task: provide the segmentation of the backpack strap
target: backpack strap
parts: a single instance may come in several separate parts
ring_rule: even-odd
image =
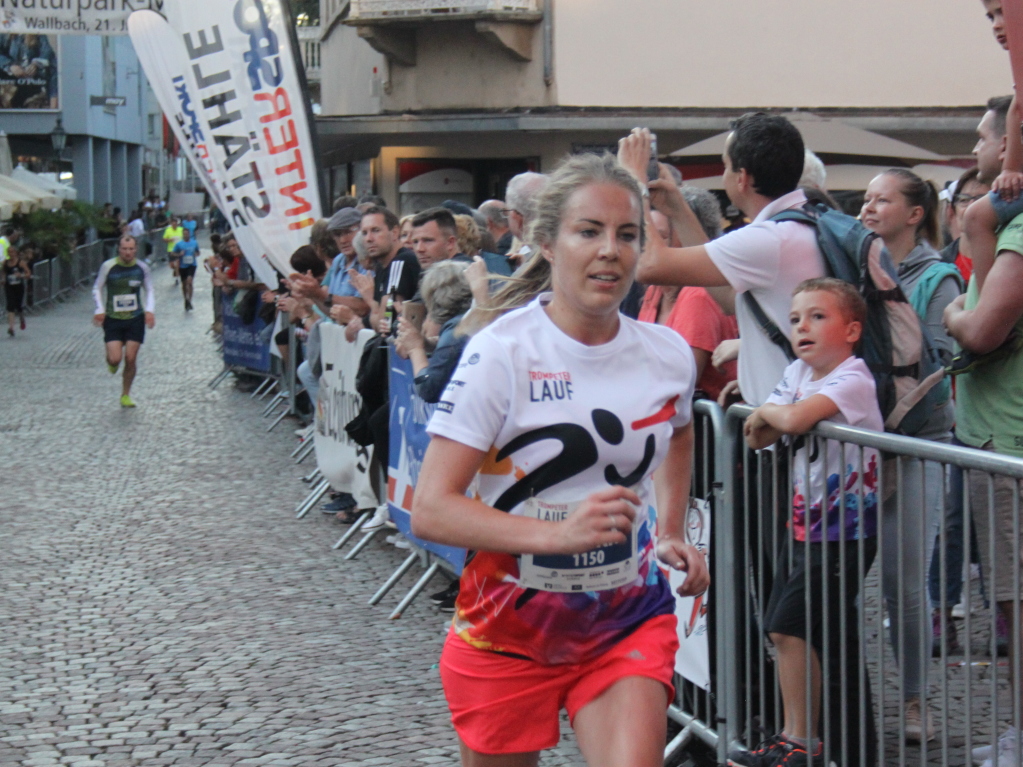
[[[789,362],[795,361],[796,357],[789,340],[778,327],[767,315],[760,304],[750,291],[746,291],[742,294],[745,304],[768,339],[782,350]]]
[[[936,289],[943,280],[949,277],[955,277],[961,292],[963,287],[961,274],[956,266],[951,263],[940,261],[930,265],[915,286],[912,294],[909,298],[909,302],[922,320],[926,317],[928,306]]]

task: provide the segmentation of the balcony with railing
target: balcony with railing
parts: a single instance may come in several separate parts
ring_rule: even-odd
[[[307,82],[318,83],[321,79],[321,54],[320,49],[321,29],[319,25],[297,26],[297,32],[302,60],[305,69]]]
[[[412,22],[461,19],[479,20],[483,19],[527,23],[539,21],[542,17],[542,0],[351,0],[348,22],[352,24],[375,24],[393,22]]]
[[[357,28],[359,35],[377,50],[403,66],[416,66],[416,30],[430,24],[459,22],[466,23],[479,35],[518,61],[532,60],[534,30],[544,17],[545,0],[350,0],[343,23]],[[323,0],[329,6],[338,0]]]

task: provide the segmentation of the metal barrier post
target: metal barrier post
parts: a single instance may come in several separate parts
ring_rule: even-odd
[[[425,588],[430,580],[439,570],[441,566],[439,561],[434,561],[417,582],[401,601],[389,617],[392,620],[400,619],[403,612],[411,603]]]
[[[285,320],[288,324],[289,331],[288,336],[288,345],[289,351],[286,369],[287,381],[288,408],[287,413],[294,414],[298,413],[296,404],[297,390],[297,353],[298,349],[295,326],[292,324],[289,316],[285,314]]]
[[[324,479],[315,487],[299,505],[296,511],[296,519],[302,519],[330,489],[330,485],[328,480]]]
[[[337,550],[344,546],[362,527],[372,516],[373,511],[369,510],[360,515],[345,534],[332,546],[332,550]]]
[[[369,605],[374,606],[380,602],[383,598],[415,563],[420,557],[420,553],[414,550],[391,575],[372,597],[368,602]]]

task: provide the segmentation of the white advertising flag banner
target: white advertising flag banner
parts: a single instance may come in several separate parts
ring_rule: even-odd
[[[182,0],[0,0],[0,32],[7,34],[43,34],[120,35],[128,33],[128,18],[133,11],[144,10],[163,12],[166,5]]]
[[[250,228],[273,267],[285,274],[291,273],[289,258],[297,248],[308,243],[309,228],[321,215],[314,155],[305,105],[281,0],[240,0],[188,4],[187,11],[179,2],[164,8],[167,20],[150,11],[135,12],[129,20],[130,34],[150,81],[169,80],[181,106],[187,94],[190,113],[180,106],[169,114],[187,114],[191,135],[201,137],[206,154],[206,170],[216,187],[223,212],[233,228]],[[153,55],[145,50],[158,44],[171,50]],[[149,63],[161,68],[150,73]]]
[[[320,324],[322,373],[316,406],[314,440],[318,468],[334,489],[354,495],[358,509],[375,508],[380,502],[372,488],[370,469],[371,448],[355,444],[343,428],[360,412],[362,401],[355,388],[355,382],[364,345],[375,334],[368,330],[361,331],[355,343],[346,341],[344,327],[326,322]]]
[[[140,13],[131,16],[132,39],[139,59],[182,152],[195,170],[213,201],[222,212],[227,210],[222,199],[205,137],[195,117],[196,100],[180,73],[187,67],[183,49],[165,20],[156,13]],[[236,219],[232,230],[242,251],[260,282],[273,287],[277,285],[276,272],[258,238],[245,221]]]
[[[677,630],[679,642],[675,663],[675,672],[705,690],[710,690],[710,671],[708,629],[708,592],[695,597],[681,597],[675,593],[676,604]],[[711,517],[709,504],[705,499],[690,499],[686,522],[686,541],[708,556],[708,568],[710,564]],[[674,592],[684,581],[686,574],[672,569],[669,573],[669,581]]]

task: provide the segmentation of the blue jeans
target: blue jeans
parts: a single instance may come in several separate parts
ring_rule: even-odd
[[[963,542],[964,496],[963,470],[955,465],[949,467],[949,495],[947,500],[945,518],[945,537],[946,597],[945,604],[950,607],[959,603],[962,594],[964,554]],[[942,603],[941,595],[940,554],[941,539],[939,534],[935,539],[929,570],[928,587],[932,608],[937,609]],[[979,553],[975,530],[971,522],[970,538],[971,562],[979,562]],[[953,437],[952,445],[963,446],[961,442]]]

